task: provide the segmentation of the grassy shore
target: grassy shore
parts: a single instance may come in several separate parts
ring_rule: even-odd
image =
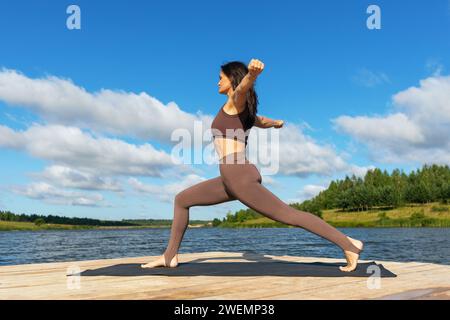
[[[102,230],[125,229],[137,229],[160,228],[170,228],[170,225],[160,225],[162,226],[154,225],[126,226],[89,226],[79,225],[57,224],[45,224],[37,225],[31,222],[25,222],[3,221],[0,220],[0,231],[30,231],[53,230],[82,230],[91,229]],[[202,227],[205,225],[190,225],[188,226],[194,228],[198,227]]]
[[[49,230],[60,230],[83,229],[89,229],[93,228],[89,226],[64,225],[66,224],[47,224],[37,225],[31,222],[24,222],[4,221],[0,221],[0,231],[26,231]]]
[[[386,209],[380,208],[367,211],[359,211],[349,212],[337,210],[323,210],[322,219],[336,227],[450,227],[450,205],[446,205],[437,203],[430,203],[421,205],[410,205],[399,208],[391,209]],[[248,227],[252,228],[257,227],[292,227],[272,220],[265,217],[240,222],[222,222],[218,227],[228,227],[243,228]]]
[[[336,210],[325,211],[322,218],[336,227],[450,227],[450,205],[445,205],[437,203],[430,203],[421,205],[410,205],[403,207],[389,210],[382,209],[378,209],[361,212],[340,212]]]
[[[322,215],[323,219],[335,227],[450,227],[450,205],[446,205],[437,203],[430,203],[421,205],[410,205],[394,209],[386,209],[380,208],[367,211],[360,211],[348,212],[337,210],[325,210]],[[154,228],[170,228],[170,225],[109,226],[89,226],[58,224],[45,224],[39,225],[29,222],[0,221],[0,231],[16,231],[61,230],[100,229],[131,229]],[[222,222],[218,227],[241,228],[285,227],[293,227],[277,222],[265,217],[239,222]],[[206,224],[196,224],[188,226],[191,228],[206,227]]]

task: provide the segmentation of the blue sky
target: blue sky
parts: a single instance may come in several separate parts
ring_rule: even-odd
[[[152,162],[128,165],[120,150],[130,150],[130,158],[148,155],[147,150],[131,148],[148,144],[158,150],[170,153],[162,121],[148,122],[149,131],[135,129],[131,110],[137,94],[144,93],[163,105],[174,104],[182,111],[186,121],[200,112],[212,118],[227,98],[216,91],[220,65],[233,59],[248,63],[253,57],[262,60],[266,68],[255,84],[260,103],[259,114],[286,121],[287,126],[279,131],[288,137],[281,150],[298,150],[298,159],[280,159],[283,170],[277,175],[266,178],[267,187],[286,202],[310,198],[332,180],[373,167],[390,170],[400,168],[408,172],[430,162],[450,164],[450,148],[447,138],[450,110],[448,99],[450,54],[450,1],[438,0],[431,3],[415,1],[184,1],[4,1],[0,6],[0,69],[0,134],[0,209],[21,213],[55,214],[108,219],[137,218],[172,218],[173,212],[171,200],[180,187],[219,175],[217,166],[199,166],[189,180],[174,167],[167,167],[161,177],[149,173],[156,164]],[[104,150],[117,145],[119,158],[98,159],[95,151],[63,153],[72,148],[61,138],[71,139],[69,128],[80,128],[80,144],[91,142],[94,150]],[[191,219],[211,219],[244,207],[238,201],[204,208],[191,208]],[[95,115],[95,104],[76,100],[84,91],[106,109],[115,104],[123,114],[123,123],[116,119],[110,126],[107,114]],[[71,3],[81,7],[81,30],[66,29],[67,8]],[[381,8],[381,30],[369,30],[366,26],[367,8],[372,3]],[[59,86],[40,92],[50,76],[73,84],[70,95]],[[123,104],[96,96],[103,88],[118,93]],[[42,139],[59,152],[41,150]],[[147,99],[138,100],[144,110],[153,110]],[[66,97],[75,102],[58,105]],[[89,177],[86,183],[80,183],[80,176]],[[47,167],[52,174],[41,175]],[[111,163],[128,168],[122,170]]]

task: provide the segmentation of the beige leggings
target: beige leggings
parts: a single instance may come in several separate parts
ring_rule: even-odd
[[[247,159],[244,152],[240,152],[227,155],[221,159],[219,166],[220,176],[201,182],[182,191],[175,196],[174,205],[174,216],[169,243],[164,253],[166,267],[178,251],[189,221],[189,208],[193,206],[208,206],[230,201],[238,200],[246,206],[271,219],[286,224],[303,228],[336,244],[342,249],[357,253],[361,252],[344,234],[314,214],[298,210],[285,203],[261,184],[262,178],[256,166]]]

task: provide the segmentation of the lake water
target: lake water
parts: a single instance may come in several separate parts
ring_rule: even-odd
[[[170,233],[170,229],[96,230],[32,231],[16,231],[0,232],[0,265],[7,265],[50,262],[100,259],[154,255],[162,254],[166,246]],[[341,249],[332,243],[314,234],[299,228],[263,228],[233,229],[211,228],[188,228],[186,232],[179,253],[187,253],[213,251],[244,252],[273,255],[309,256],[313,257],[344,258]],[[450,264],[450,228],[338,228],[347,235],[365,242],[365,250],[361,256],[363,260],[414,261]]]

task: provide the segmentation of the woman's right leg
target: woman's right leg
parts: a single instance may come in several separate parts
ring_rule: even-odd
[[[193,206],[204,206],[217,204],[229,201],[236,200],[236,198],[228,193],[220,175],[219,176],[201,182],[186,189],[180,192],[175,196],[174,203],[174,216],[172,224],[170,237],[168,245],[163,255],[164,257],[164,266],[170,266],[172,259],[178,252],[179,248],[189,221],[189,208]]]
[[[248,162],[245,164],[220,164],[220,171],[225,185],[231,194],[235,196],[238,200],[250,208],[276,221],[303,228],[336,244],[343,250],[348,263],[346,267],[340,266],[339,269],[347,272],[355,270],[359,256],[364,244],[358,240],[354,243],[349,237],[320,218],[311,213],[298,210],[288,205],[261,184],[262,178],[258,170],[254,164]]]
[[[313,214],[295,209],[284,202],[261,184],[262,180],[259,172],[255,165],[250,162],[245,158],[242,164],[234,163],[220,164],[220,172],[225,185],[233,196],[238,200],[250,208],[268,217],[273,220],[305,229],[334,243],[344,250],[358,253],[362,250],[357,247],[340,231],[329,224],[325,221]]]

